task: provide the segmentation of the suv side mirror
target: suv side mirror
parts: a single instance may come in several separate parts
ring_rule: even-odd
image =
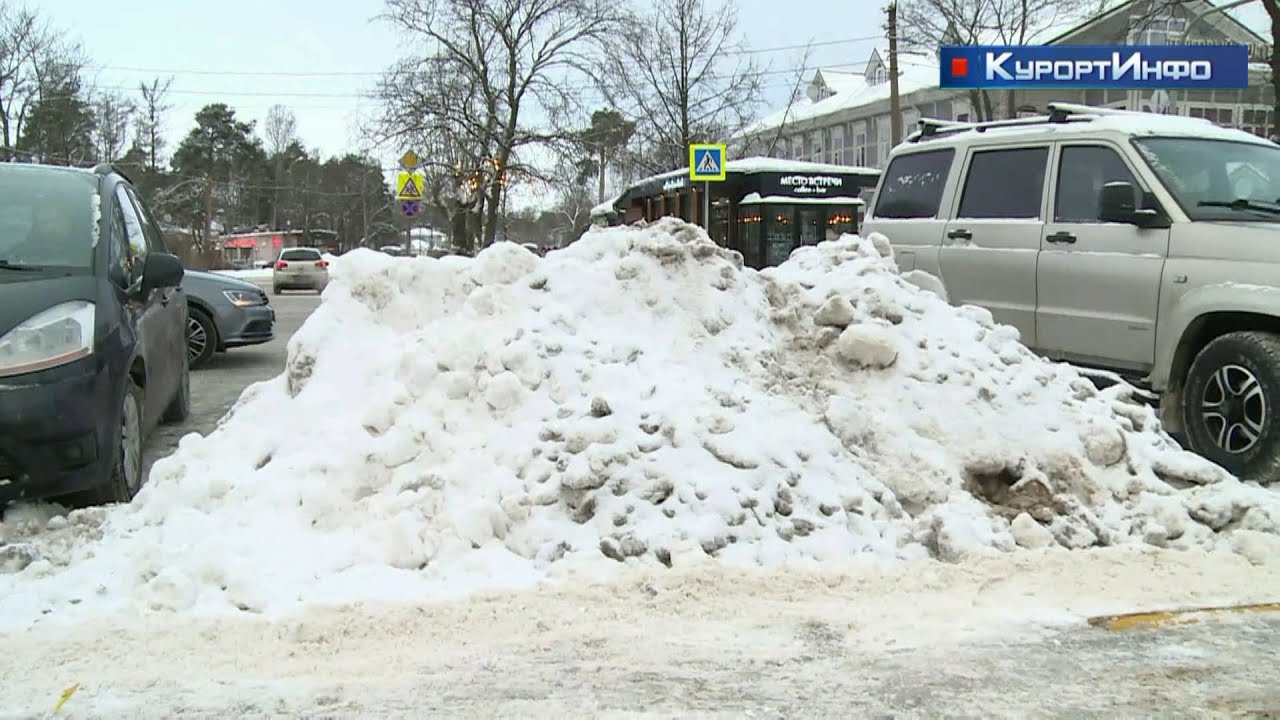
[[[181,260],[176,256],[168,253],[152,252],[146,256],[142,270],[142,275],[139,293],[144,298],[150,295],[153,290],[174,287],[180,285],[185,273]]]
[[[1157,210],[1138,207],[1138,190],[1132,183],[1120,181],[1106,183],[1099,192],[1099,219],[1104,222],[1110,222],[1130,224],[1142,227],[1148,227],[1160,221],[1160,214]]]

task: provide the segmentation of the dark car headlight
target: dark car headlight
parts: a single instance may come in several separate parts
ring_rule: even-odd
[[[265,294],[247,290],[228,290],[223,292],[223,295],[234,305],[238,307],[247,307],[265,305],[267,301]]]

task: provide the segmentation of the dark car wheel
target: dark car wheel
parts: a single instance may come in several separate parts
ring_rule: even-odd
[[[1275,404],[1280,392],[1280,336],[1262,332],[1235,332],[1216,338],[1200,351],[1189,369],[1183,395],[1183,417],[1192,449],[1246,480],[1269,483],[1280,479],[1280,426],[1277,422]]]
[[[174,424],[183,422],[190,416],[191,406],[189,353],[183,359],[178,389],[170,403],[166,408],[162,417],[163,422]]]
[[[143,453],[142,420],[143,393],[130,378],[124,391],[120,416],[120,435],[109,479],[104,485],[86,492],[76,498],[76,504],[91,505],[101,505],[129,502],[141,488],[143,480]]]
[[[211,318],[201,310],[193,308],[188,311],[187,330],[187,351],[189,368],[199,368],[209,361],[215,353],[218,345],[217,329]]]

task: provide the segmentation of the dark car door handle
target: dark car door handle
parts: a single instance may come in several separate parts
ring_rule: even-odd
[[[1066,243],[1071,244],[1075,243],[1077,239],[1075,235],[1067,232],[1058,232],[1046,236],[1046,241],[1053,243]]]
[[[955,229],[957,230],[952,230],[947,233],[947,237],[950,239],[962,239],[967,240],[972,239],[972,233],[964,229]]]

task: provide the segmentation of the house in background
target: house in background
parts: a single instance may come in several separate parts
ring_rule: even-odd
[[[1229,43],[1250,45],[1252,63],[1249,88],[1225,90],[1128,91],[1123,90],[982,92],[939,89],[939,62],[936,54],[899,53],[899,94],[904,138],[922,117],[962,121],[1042,113],[1049,102],[1056,101],[1202,117],[1224,126],[1237,127],[1262,136],[1271,135],[1274,119],[1269,67],[1264,63],[1270,52],[1270,18],[1260,3],[1203,15],[1216,7],[1207,0],[1195,0],[1174,4],[1164,0],[1107,0],[1100,6],[1090,3],[1090,12],[1064,13],[1025,41],[1029,44],[1174,44]],[[802,98],[762,119],[733,141],[732,156],[755,154],[833,164],[884,168],[891,145],[887,48],[876,48],[863,66],[852,69],[821,69],[815,72]],[[993,34],[976,38],[983,44],[1005,44]]]

